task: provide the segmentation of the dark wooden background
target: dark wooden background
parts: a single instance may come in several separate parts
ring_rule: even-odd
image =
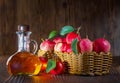
[[[87,33],[91,40],[93,40],[97,38],[102,37],[105,35],[106,39],[108,39],[110,41],[112,48],[111,50],[114,56],[119,56],[120,54],[120,0],[0,0],[0,55],[10,55],[17,51],[17,37],[15,33],[18,24],[26,24],[30,25],[32,33],[31,38],[36,40],[38,43],[39,44],[41,40],[39,39],[43,38],[47,38],[50,31],[54,30],[52,29],[60,30],[62,26],[67,25],[71,25],[77,28],[78,27],[81,25],[82,26],[81,33],[81,37],[83,38]]]

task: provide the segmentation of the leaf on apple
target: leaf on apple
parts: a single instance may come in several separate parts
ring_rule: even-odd
[[[60,35],[64,36],[66,34],[74,31],[74,28],[71,26],[65,26],[61,29],[60,34]]]
[[[54,31],[51,31],[48,38],[50,39],[54,38],[57,34],[57,31],[53,30]]]
[[[76,54],[78,54],[77,46],[78,40],[77,38],[73,40],[71,45],[72,49],[72,51]]]
[[[47,64],[46,73],[48,73],[53,69],[56,67],[56,61],[55,61],[51,59],[49,59]]]

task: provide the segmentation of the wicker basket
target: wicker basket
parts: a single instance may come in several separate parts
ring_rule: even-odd
[[[72,53],[65,53],[59,52],[55,52],[55,54],[57,54],[61,59],[64,63],[66,67],[65,72],[68,73],[72,74],[85,75],[92,75],[90,76],[99,75],[103,75],[108,74],[112,63],[112,54],[110,52],[106,54],[102,52],[99,54],[95,52],[89,53],[80,54],[76,55]]]
[[[75,55],[74,53],[70,53],[56,52],[52,52],[39,50],[38,52],[38,56],[43,56],[54,59],[58,60],[58,59],[62,61],[64,63],[65,67],[65,73],[73,74],[82,75],[88,75],[92,76],[97,75],[103,75],[108,74],[112,63],[112,55],[109,51],[109,53],[104,53],[102,52],[99,54],[95,52],[89,53],[80,54],[82,53]],[[57,54],[57,58],[56,56]]]

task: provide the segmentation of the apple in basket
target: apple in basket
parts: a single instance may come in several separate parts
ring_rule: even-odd
[[[54,51],[58,52],[62,52],[62,48],[63,44],[61,41],[60,43],[56,43],[54,49]]]
[[[92,52],[93,48],[93,43],[90,39],[86,38],[82,39],[81,38],[81,42],[80,40],[79,45],[81,53],[88,53]]]
[[[53,51],[54,49],[54,45],[56,44],[52,41],[48,39],[47,39],[40,44],[40,49],[44,51]]]
[[[110,51],[111,46],[108,40],[107,40],[103,38],[100,38],[96,39],[93,43],[93,50],[98,53],[103,52],[107,53],[108,52]]]
[[[64,42],[59,43],[55,44],[54,51],[59,52],[69,52],[67,53],[72,52],[71,45]]]
[[[72,49],[70,44],[64,43],[63,42],[62,48],[62,52],[67,52],[68,53],[72,52]]]
[[[79,42],[81,39],[81,38],[78,34],[74,32],[71,32],[67,34],[66,39],[67,44],[71,44],[73,40],[77,38]]]
[[[58,43],[63,42],[63,38],[59,37],[57,37],[53,39],[53,42]]]
[[[57,43],[66,42],[66,38],[58,37],[57,37],[53,39],[53,43],[54,41],[57,45]]]

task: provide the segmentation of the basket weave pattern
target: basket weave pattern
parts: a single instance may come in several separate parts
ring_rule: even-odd
[[[64,64],[65,66],[65,73],[73,74],[82,75],[88,75],[92,76],[97,75],[103,75],[108,74],[112,63],[112,55],[109,51],[109,53],[102,53],[104,52],[99,53],[99,54],[95,52],[87,53],[82,54],[80,53],[76,55],[73,53],[53,52],[47,52],[40,50],[38,52],[38,56],[44,56],[49,58],[53,58],[56,59],[56,55],[58,56],[57,59],[59,58]]]
[[[106,54],[102,52],[99,54],[95,52],[89,53],[80,54],[76,55],[72,53],[70,54],[68,53],[56,52],[54,53],[58,55],[56,56],[59,56],[63,62],[64,62],[66,67],[65,72],[67,72],[71,74],[86,75],[101,75],[108,74],[112,63],[112,56],[110,52]]]

